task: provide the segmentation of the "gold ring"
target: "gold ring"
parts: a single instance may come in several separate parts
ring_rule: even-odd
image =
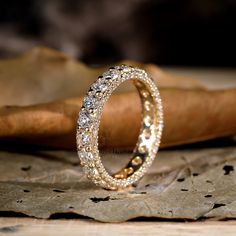
[[[78,117],[76,137],[77,143],[77,149],[80,162],[87,177],[95,183],[95,184],[107,189],[115,190],[127,187],[138,181],[145,174],[155,158],[159,147],[163,128],[163,110],[160,95],[157,87],[153,81],[144,70],[124,65],[112,67],[104,73],[92,84],[85,97]],[[128,164],[117,173],[112,174],[107,171],[102,163],[99,153],[98,146],[98,135],[100,120],[103,108],[106,102],[116,88],[122,83],[128,80],[132,80],[139,93],[142,105],[142,124],[136,145],[134,149],[132,157]]]

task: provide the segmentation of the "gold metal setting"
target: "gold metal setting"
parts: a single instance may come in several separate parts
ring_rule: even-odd
[[[105,188],[115,190],[126,187],[138,181],[146,172],[151,165],[156,156],[160,143],[163,126],[163,111],[162,104],[159,92],[154,82],[147,74],[144,70],[137,68],[130,67],[125,65],[112,67],[101,76],[99,76],[98,80],[92,84],[84,99],[83,105],[79,114],[77,125],[77,136],[76,134],[78,155],[80,159],[84,171],[88,178],[92,180],[95,184]],[[142,102],[142,117],[143,121],[138,140],[131,159],[125,167],[117,173],[113,175],[107,172],[101,161],[98,148],[98,135],[100,120],[103,108],[106,102],[116,88],[126,80],[133,80],[134,84],[138,91]]]

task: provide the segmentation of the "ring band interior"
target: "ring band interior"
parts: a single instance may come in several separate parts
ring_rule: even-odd
[[[139,169],[145,161],[148,156],[155,141],[155,136],[153,124],[155,123],[155,113],[157,112],[154,103],[153,97],[152,97],[148,87],[145,83],[140,81],[136,79],[133,80],[135,86],[137,89],[141,100],[142,112],[142,122],[138,140],[134,149],[132,157],[128,164],[118,172],[113,175],[114,178],[119,179],[126,179]]]

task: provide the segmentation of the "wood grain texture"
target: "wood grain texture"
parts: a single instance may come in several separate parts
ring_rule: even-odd
[[[158,235],[165,236],[174,236],[178,235],[185,236],[201,236],[205,235],[210,236],[220,236],[224,235],[231,236],[235,236],[236,228],[236,221],[230,221],[218,222],[214,221],[196,222],[160,222],[156,221],[148,222],[127,222],[120,224],[113,224],[99,223],[89,220],[83,220],[79,219],[73,220],[42,220],[26,218],[0,218],[0,235],[30,236],[32,235],[37,236],[58,236],[65,235],[70,236],[75,235],[92,236],[96,235],[97,236],[109,235],[118,236],[126,235],[133,236],[140,236],[147,235],[154,236]]]

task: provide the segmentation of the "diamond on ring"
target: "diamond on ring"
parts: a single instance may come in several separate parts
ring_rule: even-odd
[[[78,154],[84,171],[88,178],[96,184],[104,188],[115,190],[126,187],[136,182],[145,174],[155,158],[160,144],[163,127],[163,111],[162,104],[159,92],[154,82],[147,74],[144,70],[124,65],[113,67],[99,76],[98,80],[93,83],[89,89],[87,95],[84,99],[77,123],[77,142]],[[141,98],[142,106],[142,112],[143,120],[142,125],[135,149],[131,158],[127,165],[118,172],[110,175],[103,165],[101,159],[98,148],[98,132],[102,111],[105,103],[117,87],[127,80],[133,80]]]

